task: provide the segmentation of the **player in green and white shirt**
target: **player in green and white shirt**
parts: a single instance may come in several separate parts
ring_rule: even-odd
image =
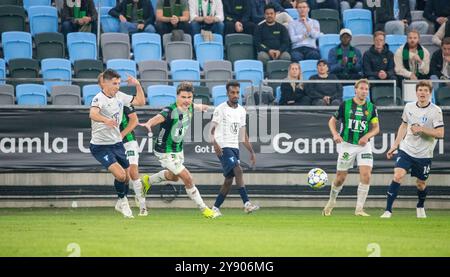
[[[341,104],[338,110],[329,120],[329,127],[333,136],[333,140],[337,143],[337,150],[339,154],[337,162],[337,170],[336,177],[332,184],[330,194],[330,198],[323,211],[323,216],[330,216],[336,202],[336,199],[348,174],[348,169],[352,169],[356,158],[359,167],[360,177],[360,181],[357,192],[357,199],[355,215],[360,216],[370,216],[362,210],[369,191],[371,173],[373,165],[373,161],[372,148],[369,140],[379,133],[379,126],[376,106],[366,100],[369,92],[369,84],[367,79],[360,79],[355,84],[355,97],[345,101]],[[338,133],[336,126],[338,119],[341,123],[341,131]]]
[[[187,82],[181,82],[177,88],[177,98],[176,103],[164,108],[159,114],[150,119],[145,123],[140,125],[146,127],[150,133],[153,126],[161,125],[160,130],[155,142],[155,155],[159,160],[163,168],[167,169],[159,172],[151,176],[144,175],[142,179],[144,187],[144,196],[148,186],[165,181],[177,181],[181,178],[185,186],[187,194],[198,206],[201,210],[203,215],[208,218],[213,218],[215,214],[211,209],[207,207],[203,201],[199,191],[195,186],[191,175],[187,168],[183,165],[184,160],[183,149],[183,140],[187,130],[190,125],[194,108],[201,110],[206,110],[210,107],[206,105],[201,105],[193,104],[193,87],[191,83]]]

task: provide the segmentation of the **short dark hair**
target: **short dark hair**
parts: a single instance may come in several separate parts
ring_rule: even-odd
[[[226,85],[226,89],[228,93],[230,87],[240,87],[240,83],[236,81],[228,81]]]
[[[441,44],[442,47],[444,44],[450,44],[450,37],[444,37],[446,38],[442,39]]]
[[[112,69],[108,68],[102,74],[101,78],[104,80],[111,80],[115,78],[121,79],[119,78],[121,78],[120,74],[116,71]]]
[[[273,9],[275,12],[276,10],[275,6],[271,3],[270,2],[264,6],[264,12],[265,14],[266,10],[271,9]]]
[[[307,0],[296,0],[295,7],[293,8],[297,8],[298,4],[305,3],[306,3],[309,8],[309,2],[308,4]]]
[[[181,91],[184,91],[193,93],[194,91],[194,89],[192,84],[193,83],[184,81],[180,83],[177,87],[177,95],[179,95]]]
[[[420,81],[416,84],[416,91],[417,91],[419,87],[427,87],[431,93],[433,89],[431,81],[427,80],[422,80]]]

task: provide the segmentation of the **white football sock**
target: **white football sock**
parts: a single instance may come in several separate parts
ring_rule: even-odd
[[[163,170],[159,172],[150,176],[149,181],[152,185],[155,184],[157,184],[166,181],[165,172],[167,170]]]
[[[141,179],[136,179],[138,180],[130,180],[131,184],[132,183],[135,194],[136,195],[139,202],[139,205],[141,209],[146,208],[145,199],[142,194],[142,184]]]
[[[186,190],[186,192],[190,199],[191,199],[196,203],[198,207],[202,210],[207,207],[203,201],[202,197],[201,197],[200,193],[194,184],[193,187],[189,189],[190,188],[185,188]]]
[[[358,210],[362,210],[364,206],[366,199],[367,198],[370,186],[369,184],[365,184],[359,183],[359,185],[357,191],[357,198],[356,209]]]
[[[334,185],[334,182],[333,182],[331,187],[330,194],[330,200],[331,202],[335,202],[338,195],[342,189],[343,187],[342,185],[338,187]]]

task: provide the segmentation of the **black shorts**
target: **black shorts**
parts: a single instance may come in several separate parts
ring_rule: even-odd
[[[90,150],[92,154],[98,162],[99,161],[107,170],[113,163],[117,162],[125,169],[129,167],[129,164],[125,149],[122,142],[111,145],[100,145],[90,144]]]
[[[421,180],[424,181],[428,179],[431,166],[431,158],[416,158],[412,157],[402,150],[398,150],[398,155],[397,153],[395,167],[404,168],[408,173],[411,169],[411,176],[416,177]]]

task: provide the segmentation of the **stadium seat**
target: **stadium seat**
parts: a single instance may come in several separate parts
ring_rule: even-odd
[[[355,95],[355,89],[354,85],[345,85],[347,86],[343,86],[343,95],[342,97],[343,101],[353,98]],[[370,91],[366,99],[366,101],[371,101],[370,98]]]
[[[197,61],[199,61],[201,68],[204,68],[204,63],[208,61],[223,60],[224,56],[223,39],[222,35],[218,34],[214,34],[214,41],[204,41],[202,34],[196,34],[194,37],[194,45],[196,56]]]
[[[94,3],[96,7],[112,7],[116,6],[116,0],[94,0]]]
[[[112,59],[107,62],[106,67],[109,68],[116,70],[120,75],[121,77],[121,86],[126,86],[127,84],[128,75],[130,75],[133,77],[137,78],[136,63],[134,60],[122,59]]]
[[[29,11],[29,8],[35,6],[51,6],[51,0],[23,0],[23,6],[25,9],[25,10]]]
[[[30,33],[24,32],[19,32],[13,31],[15,32],[6,32],[2,33],[2,42],[4,57],[6,62],[9,62],[10,59],[22,58],[26,58],[31,59],[32,57],[32,38]]]
[[[442,106],[450,106],[450,88],[448,87],[442,87],[438,89],[435,94],[436,104]]]
[[[291,63],[291,61],[283,60],[269,60],[267,64],[266,70],[268,79],[268,83],[267,84],[275,91],[278,86],[280,86],[280,83],[270,83],[270,80],[274,79],[281,80],[286,78],[288,74],[288,69]]]
[[[302,75],[302,79],[305,80],[309,80],[309,78],[313,75],[317,74],[317,60],[304,60],[299,62],[301,69]]]
[[[228,99],[227,95],[226,86],[224,85],[217,85],[219,86],[214,86],[212,90],[212,95],[213,105],[216,106],[217,106],[227,101]],[[242,104],[242,97],[240,97],[240,104]]]
[[[212,82],[206,82],[206,86],[207,86],[211,92],[214,86],[223,84],[226,80],[230,80],[233,79],[233,75],[232,66],[231,62],[227,60],[222,60],[224,61],[209,61],[205,62],[204,67],[205,80],[210,80],[208,81],[216,80],[220,80],[222,81]]]
[[[115,32],[119,32],[120,30],[120,23],[119,19],[116,18],[109,15],[109,10],[113,7],[101,7],[100,10],[100,18],[102,30],[104,33]]]
[[[23,3],[20,3],[20,0],[2,0],[2,3],[5,5],[14,5],[23,7]]]
[[[314,9],[312,10],[311,11],[311,18],[314,19],[318,20],[320,25],[320,31],[325,34],[338,34],[340,30],[341,23],[340,22],[340,18],[339,11],[331,9]]]
[[[151,60],[161,60],[162,52],[161,42],[161,38],[159,34],[148,33],[142,32],[144,33],[136,33],[132,35],[132,45],[134,60],[138,63],[142,61]]]
[[[60,85],[71,85],[72,72],[71,65],[70,61],[65,59],[49,58],[50,59],[45,59],[41,61],[41,69],[44,80],[44,84],[46,87],[49,94],[51,91],[53,86]],[[48,79],[57,79],[62,81],[51,81]]]
[[[386,35],[386,44],[388,44],[389,48],[390,51],[395,54],[396,50],[401,46],[405,44],[407,40],[407,36],[405,35]]]
[[[147,89],[148,86],[161,84],[162,85],[166,85],[169,83],[166,81],[149,81],[152,80],[161,80],[168,79],[168,66],[166,61],[149,60],[151,61],[143,61],[138,63],[138,69],[141,82],[143,89]]]
[[[14,86],[7,84],[1,84],[0,87],[0,105],[13,105],[15,104],[14,91]]]
[[[155,85],[147,87],[147,91],[148,105],[152,108],[162,108],[170,105],[176,102],[176,89],[174,86],[164,85]]]
[[[56,7],[46,6],[31,6],[28,10],[28,15],[30,27],[30,31],[33,37],[34,36],[39,33],[48,32],[58,32],[58,16]]]
[[[351,45],[356,48],[360,50],[362,55],[364,55],[365,52],[370,49],[370,48],[373,44],[373,36],[371,35],[356,35],[352,37]]]
[[[82,60],[86,59],[95,60],[97,59],[97,42],[96,35],[91,33],[85,32],[74,32],[67,34],[67,46],[71,63],[73,63],[78,60]]]
[[[26,21],[26,14],[24,8],[20,6],[10,5],[6,5],[2,4],[0,7],[0,35],[4,32],[17,31],[25,31]]]
[[[194,89],[194,101],[195,103],[199,103],[207,105],[211,105],[210,95],[208,87],[204,86],[195,86]]]
[[[372,27],[372,18],[371,11],[364,9],[348,9],[343,12],[343,22],[344,28],[347,28],[351,30],[353,35],[366,34],[373,34]]]
[[[75,82],[80,86],[82,86],[91,83],[97,83],[97,79],[99,74],[103,71],[103,65],[102,61],[98,60],[77,60],[74,64],[74,78],[85,79],[93,79],[93,80],[89,82],[77,81]]]
[[[288,8],[284,10],[295,20],[298,20],[299,18],[299,14],[297,10],[298,9],[292,8]]]
[[[236,80],[250,80],[252,81],[251,85],[249,82],[241,82],[241,96],[242,98],[246,87],[253,85],[254,86],[259,86],[262,81],[264,77],[263,65],[261,61],[257,60],[239,60],[234,62],[234,69],[236,76]]]
[[[129,95],[136,96],[137,91],[135,86],[122,86],[119,88],[119,92],[120,91],[124,93]],[[145,96],[145,93],[144,94]]]
[[[38,78],[39,76],[39,70],[40,70],[38,61],[33,59],[11,59],[8,65],[9,73],[9,77],[12,78]],[[30,80],[22,81],[17,81],[11,80],[11,84],[15,85],[23,83],[36,83]]]
[[[377,106],[386,106],[401,105],[402,103],[402,97],[400,88],[396,88],[396,100],[394,104],[394,95],[393,86],[381,85],[376,85],[371,87],[371,92],[372,102]]]
[[[93,85],[87,85],[83,86],[82,92],[83,96],[83,102],[85,106],[90,106],[93,98],[98,94],[101,90],[100,86],[96,84],[91,84]]]
[[[43,105],[47,105],[47,95],[46,88],[44,85],[36,84],[21,84],[17,86],[16,87],[16,94],[17,104],[20,105],[37,105],[41,106]]]
[[[184,34],[184,41],[170,41],[171,34],[163,34],[163,46],[165,54],[165,60],[170,64],[173,60],[184,59],[191,59],[193,58],[191,38],[190,34]]]
[[[80,87],[76,85],[66,85],[62,86],[54,86],[51,93],[52,99],[52,104],[55,105],[81,105],[81,94]]]
[[[430,55],[430,60],[433,54],[433,53],[440,49],[440,47],[433,43],[432,40],[433,35],[428,34],[424,34],[420,36],[420,44],[425,47],[428,51]]]
[[[53,33],[40,33],[35,35],[34,40],[36,48],[36,59],[40,61],[47,58],[65,58],[65,45],[64,38],[63,34],[59,33]]]
[[[130,59],[130,48],[129,35],[122,33],[103,33],[101,36],[101,45],[103,57],[103,63],[107,63],[108,60],[113,59]]]
[[[322,59],[328,60],[328,56],[329,52],[332,48],[334,48],[340,44],[340,36],[337,34],[324,34],[326,35],[321,35],[318,40],[320,53]]]
[[[174,81],[173,83],[175,87],[179,85],[179,81],[187,80],[192,82],[194,80],[200,80],[200,73],[199,62],[194,60],[188,60],[182,59],[184,60],[175,60],[170,63],[171,72],[172,78]],[[195,86],[199,86],[201,84],[198,82],[193,82],[194,87]]]
[[[238,60],[255,59],[255,50],[253,42],[253,36],[246,34],[228,34],[225,38],[225,45],[227,56],[227,60],[233,63]]]
[[[244,104],[247,106],[265,105],[269,105],[272,104],[275,99],[273,93],[273,89],[269,86],[247,86],[244,92]]]
[[[0,59],[0,85],[5,84],[6,72],[6,64],[4,59]]]

